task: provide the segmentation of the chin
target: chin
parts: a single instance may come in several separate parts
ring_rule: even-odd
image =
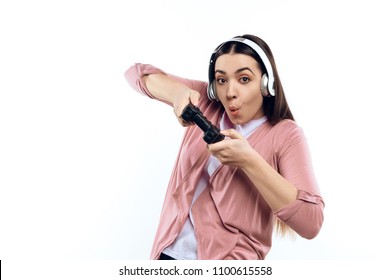
[[[241,118],[238,118],[229,116],[229,118],[232,124],[235,125],[242,125],[248,122],[249,121],[245,121]]]

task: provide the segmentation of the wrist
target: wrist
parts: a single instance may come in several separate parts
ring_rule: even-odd
[[[241,167],[243,171],[247,174],[256,173],[254,172],[259,172],[259,168],[261,168],[262,163],[263,159],[256,151],[252,149],[251,153],[248,154],[245,158],[245,160],[243,166]]]

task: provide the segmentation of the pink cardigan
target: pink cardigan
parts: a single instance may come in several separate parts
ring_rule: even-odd
[[[295,201],[274,213],[249,179],[240,169],[222,165],[212,174],[209,184],[192,206],[195,232],[198,244],[198,259],[264,259],[271,248],[275,216],[281,220],[303,237],[309,239],[314,238],[322,227],[324,204],[313,171],[309,152],[305,137],[301,129],[292,120],[284,120],[273,126],[267,122],[254,131],[248,139],[249,143],[269,164],[298,189],[298,194]],[[199,179],[210,155],[202,138],[204,133],[196,126],[187,127],[184,137],[168,186],[154,243],[151,254],[151,259],[158,259],[163,249],[172,244],[180,232],[188,216],[193,195]],[[201,94],[199,106],[204,115],[214,124],[218,124],[224,111],[220,103],[208,101],[206,93],[208,83],[181,78],[168,74]],[[125,72],[125,77],[130,85],[139,92],[154,99],[143,82],[142,77],[147,74],[164,72],[150,65],[136,63]]]

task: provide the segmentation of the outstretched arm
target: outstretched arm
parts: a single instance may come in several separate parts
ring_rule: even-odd
[[[187,123],[180,117],[186,105],[190,102],[197,107],[199,100],[200,96],[199,92],[193,90],[183,83],[179,81],[175,80],[168,76],[164,74],[150,74],[144,76],[143,80],[146,86],[151,94],[158,99],[163,101],[169,104],[173,107],[175,114],[179,121],[184,127]]]
[[[151,65],[146,64],[136,63],[125,72],[125,77],[129,84],[137,91],[154,99],[156,99],[168,104],[173,107],[176,116],[182,125],[189,125],[180,118],[181,114],[186,105],[190,102],[197,106],[199,102],[200,96],[199,91],[205,86],[204,82],[186,79],[165,73],[165,72]]]

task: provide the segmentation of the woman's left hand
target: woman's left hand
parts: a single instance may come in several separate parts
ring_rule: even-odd
[[[253,157],[254,153],[257,153],[250,145],[246,139],[240,133],[233,129],[229,129],[227,130],[221,130],[221,134],[226,136],[225,140],[212,144],[208,145],[208,148],[211,154],[217,158],[222,164],[242,168],[251,162],[250,161]]]

